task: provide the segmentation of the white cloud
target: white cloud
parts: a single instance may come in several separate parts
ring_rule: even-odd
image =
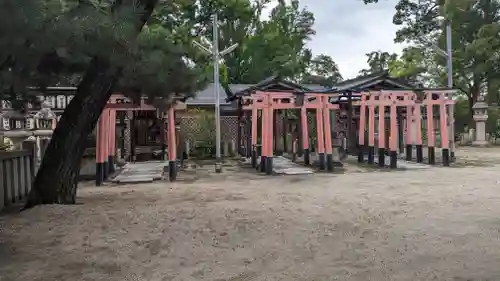
[[[316,30],[316,34],[308,45],[312,50],[314,54],[326,54],[331,56],[337,63],[344,78],[352,78],[356,76],[360,70],[367,67],[365,54],[377,50],[400,53],[404,46],[393,42],[397,28],[391,21],[395,11],[395,6],[398,0],[382,0],[376,4],[366,5],[360,0],[301,0],[301,6],[305,7],[310,11],[314,13],[316,19],[314,29]],[[267,11],[271,10],[273,6],[269,6]]]

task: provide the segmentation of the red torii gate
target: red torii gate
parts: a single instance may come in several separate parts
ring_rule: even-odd
[[[157,108],[147,103],[144,97],[139,104],[133,104],[130,99],[119,93],[113,93],[99,119],[96,130],[96,185],[99,186],[107,179],[110,174],[114,172],[114,159],[116,151],[116,111],[157,111]],[[169,166],[169,179],[172,181],[176,180],[177,171],[176,166],[176,143],[175,120],[175,110],[185,110],[186,104],[174,99],[175,105],[167,108],[168,124],[166,132]]]
[[[261,172],[272,173],[273,165],[273,126],[275,125],[274,114],[274,110],[285,109],[300,109],[301,123],[302,142],[304,154],[304,161],[306,165],[310,165],[309,143],[307,113],[307,109],[316,109],[317,135],[317,150],[319,158],[319,166],[320,170],[324,170],[333,171],[333,163],[331,129],[330,110],[338,109],[339,105],[329,103],[329,94],[321,93],[307,93],[299,92],[295,93],[283,92],[274,92],[256,91],[253,95],[241,97],[243,103],[242,110],[252,110],[252,121],[251,136],[252,151],[251,155],[252,159],[252,166],[257,168],[257,151],[258,127],[257,129],[258,110],[262,110],[261,138],[262,140],[260,168]]]
[[[389,150],[391,168],[397,168],[397,128],[396,111],[398,106],[405,106],[407,111],[406,134],[406,160],[411,162],[412,158],[413,145],[416,145],[417,162],[423,162],[421,122],[421,107],[425,105],[427,114],[427,134],[428,160],[429,164],[435,164],[435,138],[433,108],[437,104],[439,107],[440,129],[443,166],[450,166],[450,157],[449,144],[450,136],[448,136],[446,106],[454,106],[454,101],[448,98],[455,91],[451,90],[433,90],[423,91],[422,99],[419,98],[416,92],[412,91],[397,90],[395,91],[374,91],[361,93],[361,101],[356,104],[361,106],[360,111],[359,142],[359,147],[358,162],[364,162],[364,151],[367,150],[368,154],[368,164],[374,164],[375,130],[375,108],[378,107],[379,118],[378,121],[378,165],[382,167],[385,166],[385,150]],[[385,108],[390,107],[390,134],[388,147],[386,147],[385,140]],[[366,147],[365,142],[366,108],[368,107],[368,147]],[[438,99],[433,99],[433,95],[438,95]],[[415,138],[413,138],[413,131],[415,131]]]

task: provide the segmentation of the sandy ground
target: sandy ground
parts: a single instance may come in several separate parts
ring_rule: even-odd
[[[23,213],[0,216],[0,280],[152,280],[156,281],[179,280],[421,280],[500,280],[500,149],[467,149],[459,151],[461,168],[436,168],[427,170],[386,172],[348,168],[345,174],[319,174],[308,176],[267,177],[229,170],[220,175],[195,176],[183,183],[162,182],[148,185],[81,188],[79,195],[82,205],[70,206],[43,206]]]

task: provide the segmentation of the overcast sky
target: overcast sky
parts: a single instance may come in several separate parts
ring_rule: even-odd
[[[367,67],[365,54],[377,50],[400,53],[403,47],[402,45],[396,44],[393,41],[397,27],[392,24],[392,18],[394,14],[396,4],[398,0],[379,0],[379,4],[364,5],[362,0],[300,0],[301,5],[315,14],[315,27],[316,33],[309,45],[315,55],[320,54],[326,54],[331,56],[337,63],[344,78],[352,78],[356,76],[360,70]]]

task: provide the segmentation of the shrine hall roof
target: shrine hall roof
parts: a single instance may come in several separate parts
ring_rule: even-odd
[[[227,100],[230,101],[234,100],[242,96],[248,95],[253,92],[260,90],[270,90],[278,92],[281,91],[290,91],[297,92],[295,91],[306,92],[324,92],[327,88],[317,84],[300,84],[293,82],[289,81],[278,76],[272,76],[263,80],[256,84],[230,84],[226,90],[228,94]]]
[[[360,92],[368,89],[374,86],[384,84],[384,88],[388,90],[391,89],[410,89],[421,88],[401,79],[391,77],[388,71],[382,71],[371,74],[360,76],[353,79],[346,80],[339,83],[335,85],[330,89],[326,90],[326,92],[335,92],[339,93],[346,92]]]
[[[273,91],[315,92],[330,93],[338,93],[340,98],[347,93],[352,92],[356,97],[355,93],[371,89],[377,87],[388,90],[393,89],[420,89],[420,87],[413,85],[407,81],[397,78],[391,77],[388,71],[382,71],[371,74],[358,77],[340,82],[329,89],[319,85],[299,84],[282,79],[278,76],[274,76],[264,80],[254,85],[243,84],[229,85],[228,97],[227,100],[230,101],[234,100],[241,96],[248,95],[252,92],[258,90],[268,90],[272,88]]]

